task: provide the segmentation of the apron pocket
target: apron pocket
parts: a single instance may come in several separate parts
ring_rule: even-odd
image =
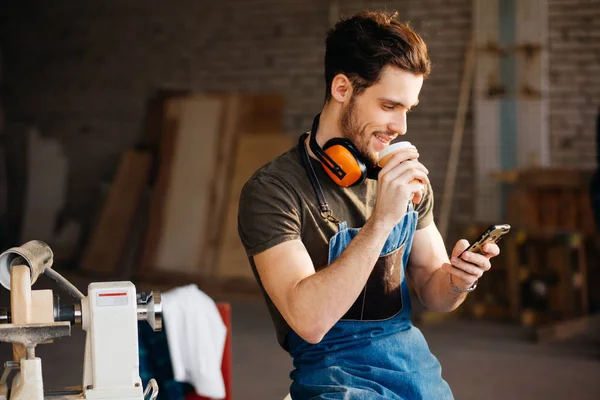
[[[380,257],[379,257],[363,290],[355,302],[346,314],[342,318],[342,320],[369,321],[385,320],[393,317],[402,311],[403,306],[401,285],[403,278],[402,256],[405,246],[403,245],[395,251]]]

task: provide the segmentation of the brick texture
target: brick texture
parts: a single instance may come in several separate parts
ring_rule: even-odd
[[[145,101],[156,88],[189,89],[195,91],[279,91],[285,94],[286,106],[284,126],[287,133],[298,133],[309,128],[313,115],[321,108],[324,95],[323,74],[324,36],[329,25],[330,2],[319,0],[223,0],[216,2],[181,0],[167,2],[156,0],[117,2],[56,0],[20,2],[5,8],[0,21],[0,33],[5,54],[6,107],[8,119],[38,125],[44,135],[59,138],[64,145],[70,166],[68,210],[73,217],[86,221],[94,205],[100,183],[112,178],[120,152],[140,139]],[[348,14],[365,8],[397,10],[427,40],[433,62],[432,76],[425,82],[420,104],[410,115],[407,139],[421,149],[422,160],[429,168],[438,204],[442,198],[442,191],[461,78],[464,52],[471,27],[471,0],[411,0],[382,2],[347,0],[338,2],[341,14]],[[567,2],[554,0],[550,2],[552,102],[552,139],[553,160],[558,163],[590,166],[593,162],[593,115],[600,99],[599,0]],[[454,209],[461,220],[472,217],[473,166],[471,116],[469,112],[455,193]]]
[[[583,167],[595,167],[596,148],[595,137],[595,121],[600,108],[600,0],[549,0],[549,35],[550,55],[549,59],[550,87],[550,119],[552,159],[553,164]]]

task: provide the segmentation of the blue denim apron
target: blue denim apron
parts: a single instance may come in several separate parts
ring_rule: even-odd
[[[452,399],[453,395],[447,383],[441,378],[441,367],[437,359],[432,355],[424,338],[419,329],[413,326],[410,319],[411,311],[410,297],[405,274],[418,216],[410,204],[409,209],[402,221],[396,225],[387,239],[380,256],[363,291],[351,308],[332,328],[319,344],[309,344],[291,330],[287,338],[289,348],[295,367],[290,376],[293,381],[290,391],[293,400],[324,399],[398,399],[408,400],[417,399]],[[337,233],[329,241],[329,263],[339,257],[360,229],[347,227],[347,223],[341,222]]]

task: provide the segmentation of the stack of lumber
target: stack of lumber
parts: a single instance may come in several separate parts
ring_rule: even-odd
[[[493,261],[493,268],[484,277],[475,295],[469,298],[470,308],[476,317],[509,318],[535,330],[539,340],[551,340],[549,332],[554,332],[554,326],[565,323],[569,326],[586,326],[575,322],[589,318],[594,298],[593,279],[589,279],[598,269],[597,259],[590,257],[590,245],[597,241],[589,189],[593,170],[553,167],[515,170],[496,174],[495,178],[504,183],[506,191],[506,223],[512,224],[512,230],[500,244],[502,254]],[[476,237],[472,228],[467,237]],[[481,230],[485,227],[480,225],[476,229]]]
[[[132,252],[131,247],[138,246],[134,256],[135,274],[139,279],[168,280],[175,282],[198,281],[205,279],[252,279],[252,273],[244,250],[237,233],[237,215],[239,196],[243,185],[254,171],[293,146],[295,138],[282,132],[283,101],[279,94],[207,94],[163,93],[149,102],[143,149],[130,149],[125,152],[82,260],[81,268],[91,274],[115,275],[122,271],[122,261]],[[131,236],[140,236],[137,241]]]

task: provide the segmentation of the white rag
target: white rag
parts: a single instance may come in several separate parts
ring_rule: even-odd
[[[192,385],[198,395],[216,399],[223,399],[225,395],[225,388],[221,368],[224,347],[227,331],[214,301],[204,293],[202,293],[195,284],[191,284],[167,291],[162,295],[163,315],[171,361],[175,381],[186,382]]]

